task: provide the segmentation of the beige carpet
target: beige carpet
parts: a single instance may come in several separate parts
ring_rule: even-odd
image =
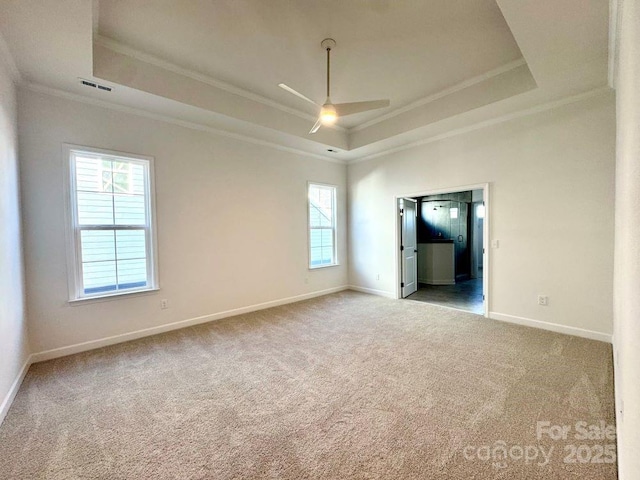
[[[616,479],[616,463],[590,463],[610,460],[598,452],[613,440],[575,440],[575,422],[614,424],[611,348],[608,344],[491,321],[474,315],[416,302],[391,300],[352,292],[345,292],[33,365],[0,431],[0,479],[246,479],[269,478],[298,479],[573,479]],[[535,439],[538,420],[572,427],[567,440]],[[506,459],[489,457],[491,449],[503,441],[509,451]],[[580,462],[563,463],[573,444],[580,449]],[[538,447],[553,449],[547,465]]]

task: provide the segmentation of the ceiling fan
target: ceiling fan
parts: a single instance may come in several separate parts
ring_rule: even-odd
[[[321,47],[327,51],[327,97],[324,104],[320,105],[292,88],[281,82],[278,86],[298,97],[321,108],[319,117],[309,133],[315,134],[322,125],[330,125],[336,122],[339,117],[363,112],[386,107],[390,105],[390,100],[378,100],[357,102],[336,104],[332,103],[330,97],[330,53],[336,44],[335,40],[328,38],[321,42]]]

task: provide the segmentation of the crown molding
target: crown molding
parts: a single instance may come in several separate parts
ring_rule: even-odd
[[[452,94],[467,88],[520,67],[527,64],[524,58],[521,58],[489,71],[485,73],[471,78],[433,94],[429,95],[390,112],[356,126],[349,129],[349,132],[359,131],[381,122],[389,119]]]
[[[268,98],[219,80],[207,75],[185,68],[179,66],[153,55],[138,50],[107,37],[97,34],[94,38],[94,44],[96,44],[119,53],[184,76],[222,90],[282,111],[313,122],[317,121],[317,117],[296,109],[283,105]],[[329,128],[344,132],[349,130],[338,125],[330,125]]]
[[[174,64],[163,59],[131,47],[108,37],[97,34],[94,37],[94,43],[116,52],[173,72],[222,90],[302,118],[306,120],[317,121],[316,117],[305,112],[283,105],[268,98],[219,80],[215,78]],[[471,78],[433,94],[429,95],[390,112],[351,128],[345,128],[338,125],[331,125],[327,127],[349,134],[366,128],[442,98],[492,78],[516,69],[526,64],[525,58],[521,58],[482,74]]]
[[[343,164],[347,163],[345,160],[321,155],[263,140],[242,134],[224,130],[198,123],[181,120],[170,116],[153,113],[143,109],[126,106],[81,95],[35,83],[29,82],[25,82],[21,86],[32,91],[55,97],[62,98],[104,108],[134,115],[160,121],[171,124],[194,130],[206,132],[259,146],[271,148],[286,152],[313,158],[332,163]]]
[[[451,130],[447,132],[429,137],[392,148],[369,155],[355,158],[348,162],[350,165],[367,161],[424,145],[470,132],[520,118],[551,110],[559,107],[579,102],[584,100],[611,92],[610,86],[603,86],[576,95],[570,96],[507,114],[467,126]]]
[[[611,88],[607,86],[593,89],[582,93],[514,112],[436,135],[371,154],[346,160],[320,155],[302,150],[255,138],[242,134],[228,131],[193,122],[182,120],[172,117],[149,112],[143,109],[130,107],[85,96],[34,83],[23,83],[21,87],[40,93],[126,113],[179,126],[193,130],[205,132],[264,147],[272,148],[278,150],[341,165],[350,165],[367,161],[467,133],[509,121],[547,111],[611,92]]]
[[[8,45],[5,40],[2,34],[0,32],[0,60],[7,68],[9,74],[13,82],[16,84],[22,83],[22,76],[12,55]]]
[[[21,87],[40,93],[126,113],[175,125],[194,130],[206,132],[251,144],[261,146],[337,164],[346,165],[356,164],[449,138],[509,121],[550,110],[611,92],[611,88],[607,86],[597,88],[575,95],[531,107],[435,135],[367,155],[346,160],[317,154],[267,141],[254,138],[248,135],[231,132],[195,122],[184,121],[170,116],[153,113],[143,109],[126,106],[69,92],[35,83],[24,82]]]

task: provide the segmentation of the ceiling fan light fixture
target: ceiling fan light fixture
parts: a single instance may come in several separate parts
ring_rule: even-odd
[[[321,110],[320,116],[320,120],[323,125],[331,125],[335,123],[338,117],[337,112],[334,106],[330,104],[324,104]]]
[[[326,126],[335,124],[339,117],[343,117],[349,115],[387,107],[390,105],[389,100],[379,100],[367,101],[333,104],[330,99],[330,53],[336,44],[335,40],[326,37],[321,43],[322,48],[326,50],[327,57],[326,78],[326,102],[321,106],[309,98],[283,83],[278,84],[279,87],[292,94],[320,108],[320,113],[318,119],[309,132],[309,134],[313,134],[317,132],[322,125]]]

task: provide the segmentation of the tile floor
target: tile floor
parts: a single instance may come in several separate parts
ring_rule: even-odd
[[[432,285],[420,284],[418,291],[407,297],[406,299],[434,304],[443,306],[456,308],[478,314],[484,314],[484,307],[482,298],[483,294],[483,278],[478,278],[459,282],[454,285]]]

